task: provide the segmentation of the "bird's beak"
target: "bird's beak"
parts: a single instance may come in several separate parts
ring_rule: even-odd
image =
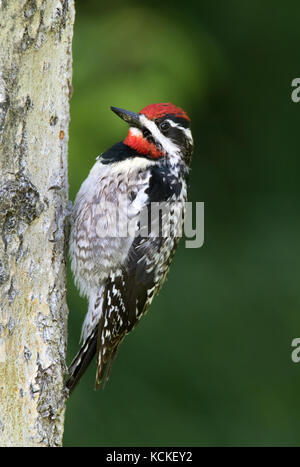
[[[121,118],[128,123],[133,126],[139,126],[140,124],[139,118],[139,114],[126,110],[111,106],[111,110],[115,113]]]

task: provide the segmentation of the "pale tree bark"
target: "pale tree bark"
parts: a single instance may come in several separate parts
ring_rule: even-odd
[[[74,0],[0,0],[0,446],[59,446],[62,442],[65,403],[64,396],[65,355],[66,349],[67,317],[65,273],[66,227],[68,201],[67,156],[69,114],[69,99],[71,91],[71,45],[74,16]]]

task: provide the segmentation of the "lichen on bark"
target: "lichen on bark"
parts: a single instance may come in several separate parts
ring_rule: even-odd
[[[62,442],[65,403],[64,386],[67,316],[65,274],[65,262],[66,240],[65,231],[68,209],[67,155],[72,56],[71,50],[74,16],[74,0],[21,0],[16,2],[0,0],[0,446],[60,446]]]

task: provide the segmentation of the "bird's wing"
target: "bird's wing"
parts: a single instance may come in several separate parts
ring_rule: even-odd
[[[183,201],[175,206],[174,199],[178,200],[175,194],[182,188],[175,184],[171,185],[169,180],[163,181],[162,175],[154,170],[151,176],[147,190],[147,199],[145,203],[150,217],[154,207],[152,203],[167,201],[168,206],[165,215],[165,223],[173,222],[175,227],[168,237],[164,237],[164,232],[160,231],[157,236],[142,236],[141,233],[135,237],[130,247],[127,258],[118,272],[111,274],[106,282],[103,305],[103,313],[99,323],[97,352],[98,358],[98,368],[96,382],[96,387],[101,381],[109,364],[106,380],[108,379],[112,361],[116,354],[118,347],[125,336],[138,323],[140,318],[147,310],[155,294],[160,288],[166,276],[179,239],[176,235],[178,224],[182,225]],[[155,225],[159,224],[160,212],[156,209],[152,219]]]

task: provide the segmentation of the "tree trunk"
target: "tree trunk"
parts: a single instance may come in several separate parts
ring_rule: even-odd
[[[0,446],[60,446],[62,442],[65,402],[63,389],[64,385],[67,321],[65,270],[65,229],[68,203],[67,156],[69,113],[69,101],[71,90],[71,45],[74,16],[74,0],[0,0],[0,308]]]

